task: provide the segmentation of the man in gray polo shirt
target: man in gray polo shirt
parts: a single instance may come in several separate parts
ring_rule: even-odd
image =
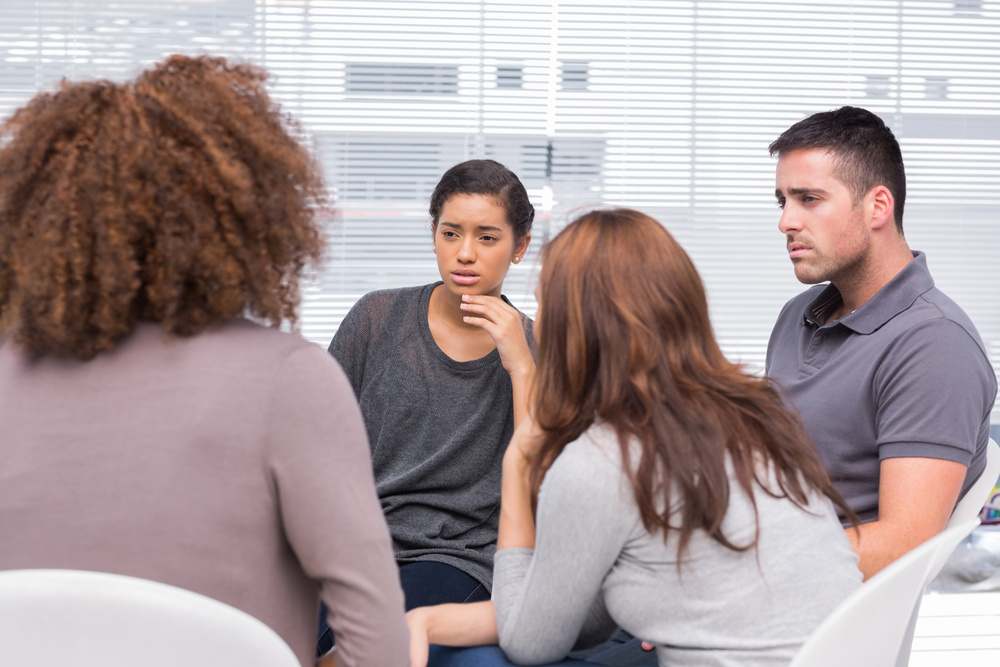
[[[779,224],[798,280],[815,286],[790,301],[780,313],[767,348],[767,372],[785,391],[804,421],[835,484],[863,523],[859,532],[847,530],[866,578],[944,528],[956,503],[984,469],[990,414],[997,392],[996,377],[980,337],[967,315],[933,284],[924,253],[910,251],[902,230],[905,178],[900,148],[893,134],[877,116],[860,108],[847,107],[814,115],[790,127],[769,148],[778,157],[775,193],[782,211]]]

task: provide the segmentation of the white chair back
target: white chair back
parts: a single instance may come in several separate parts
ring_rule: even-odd
[[[956,525],[978,515],[989,500],[1000,476],[1000,445],[991,438],[987,443],[986,460],[986,466],[982,474],[956,506],[949,522],[948,526]]]
[[[989,499],[1000,475],[1000,446],[992,439],[988,439],[986,454],[986,465],[983,472],[973,485],[957,504],[946,527],[950,528],[977,517]],[[911,648],[920,606],[919,599],[910,620],[907,634],[904,639],[903,648],[894,667],[908,667]],[[928,584],[941,572],[952,552],[942,552],[928,570],[926,584]]]
[[[909,644],[903,646],[912,615],[925,589],[928,572],[942,553],[949,554],[979,523],[979,518],[975,518],[947,529],[903,556],[872,577],[855,591],[824,620],[799,651],[789,667],[885,667],[896,664],[901,651],[909,652]]]
[[[137,667],[301,667],[290,647],[267,625],[240,610],[200,594],[158,582],[107,573],[66,570],[14,570],[0,572],[0,664],[22,667]]]

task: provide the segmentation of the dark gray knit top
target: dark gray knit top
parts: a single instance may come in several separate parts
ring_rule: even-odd
[[[427,319],[429,298],[437,283],[419,287],[378,291],[367,294],[348,313],[329,346],[330,353],[340,362],[358,397],[370,442],[377,489],[390,531],[397,560],[402,563],[425,560],[443,562],[464,571],[490,589],[498,523],[502,455],[513,433],[513,403],[511,382],[496,349],[481,359],[461,363],[450,358],[434,342]],[[521,315],[529,347],[534,351],[531,319]]]

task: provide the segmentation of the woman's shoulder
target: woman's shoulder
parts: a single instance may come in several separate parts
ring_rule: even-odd
[[[197,356],[203,360],[204,365],[226,370],[226,375],[236,382],[245,382],[251,386],[256,385],[263,397],[274,387],[282,387],[281,392],[303,397],[318,392],[327,397],[340,396],[353,398],[353,392],[340,365],[319,345],[293,332],[286,332],[244,320],[229,322],[215,336],[199,335]]]
[[[234,319],[213,330],[199,334],[191,339],[190,344],[201,349],[199,353],[222,361],[230,357],[256,359],[254,366],[259,367],[268,362],[282,364],[289,356],[301,354],[321,358],[327,355],[319,345],[308,340],[298,333],[285,331],[244,319]]]
[[[546,474],[546,481],[551,476],[558,480],[587,480],[588,484],[599,479],[616,485],[623,478],[622,457],[617,434],[612,427],[601,422],[595,422],[575,440],[566,445]]]
[[[437,283],[432,283],[427,285],[407,287],[382,289],[369,292],[364,295],[354,304],[345,320],[350,320],[360,318],[370,320],[383,321],[392,317],[400,317],[409,318],[419,311],[421,303],[426,304],[430,295]]]
[[[592,525],[593,530],[606,536],[606,531],[628,533],[643,530],[631,486],[622,466],[617,436],[612,428],[598,424],[591,427],[578,438],[566,446],[546,472],[539,490],[538,506],[539,522],[543,514],[548,518],[564,516],[567,511],[585,513],[601,519]]]

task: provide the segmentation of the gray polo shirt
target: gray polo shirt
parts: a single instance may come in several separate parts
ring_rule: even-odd
[[[983,471],[990,424],[990,414],[997,392],[997,381],[980,336],[963,310],[935,287],[923,254],[915,251],[913,260],[861,308],[837,321],[824,323],[843,301],[834,285],[817,285],[786,303],[772,332],[767,351],[767,375],[781,386],[802,418],[836,486],[864,523],[878,518],[879,462],[894,457],[925,457],[959,462],[969,466],[962,495]]]

